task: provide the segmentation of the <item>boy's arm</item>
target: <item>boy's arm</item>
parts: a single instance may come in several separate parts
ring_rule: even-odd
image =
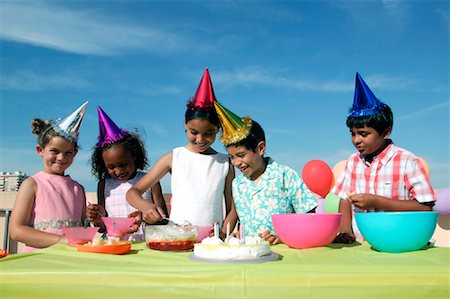
[[[223,223],[222,230],[223,233],[226,233],[228,224],[229,223],[230,230],[233,231],[236,225],[238,217],[237,218],[237,213],[235,207],[232,192],[232,182],[235,176],[234,169],[234,168],[230,162],[229,166],[230,165],[228,173],[226,178],[225,185],[224,195],[226,212],[226,216]]]
[[[355,241],[356,239],[352,227],[352,207],[351,202],[345,199],[341,199],[339,203],[339,213],[342,213],[342,218],[339,233],[333,242],[336,243],[351,243]]]
[[[357,207],[364,210],[375,209],[381,209],[385,211],[429,211],[432,209],[430,205],[419,203],[416,199],[410,200],[397,200],[390,198],[377,195],[362,193],[364,194],[348,194],[347,200],[353,204]]]

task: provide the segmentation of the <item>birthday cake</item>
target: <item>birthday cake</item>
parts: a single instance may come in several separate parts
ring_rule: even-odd
[[[235,237],[230,237],[223,241],[217,237],[210,237],[203,239],[203,241],[194,245],[194,255],[197,257],[207,259],[226,260],[257,259],[272,253],[268,242],[258,237],[253,237],[247,236],[242,240]]]

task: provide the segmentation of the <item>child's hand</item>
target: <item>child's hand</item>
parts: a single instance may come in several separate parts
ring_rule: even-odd
[[[260,236],[261,238],[273,245],[278,244],[283,242],[276,236],[272,235],[271,235],[269,230],[267,230],[260,234]]]
[[[350,244],[356,241],[356,238],[353,232],[340,232],[333,241],[333,243],[339,243]]]
[[[377,198],[375,195],[364,193],[358,194],[352,193],[347,195],[347,200],[348,200],[354,205],[360,209],[363,210],[368,210],[373,208],[377,208]]]
[[[132,233],[136,232],[139,228],[142,222],[142,214],[140,211],[136,211],[131,213],[128,215],[128,218],[134,218],[135,220],[133,224],[132,224],[130,229],[128,232],[128,233]]]
[[[96,226],[102,226],[103,223],[102,222],[100,217],[105,216],[106,214],[106,212],[102,205],[94,204],[89,203],[86,210],[86,218]]]
[[[151,205],[147,210],[142,212],[142,218],[146,223],[153,224],[162,220],[167,216],[165,214],[161,207],[156,207],[156,205],[152,204]]]

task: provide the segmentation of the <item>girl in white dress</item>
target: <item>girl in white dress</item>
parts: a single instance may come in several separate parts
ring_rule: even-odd
[[[232,200],[231,183],[234,177],[234,170],[227,156],[214,150],[211,146],[214,142],[220,126],[219,118],[214,108],[215,97],[208,70],[206,69],[194,98],[188,103],[185,115],[185,129],[188,142],[185,146],[175,148],[156,162],[151,170],[127,192],[127,199],[130,204],[142,212],[143,220],[149,223],[154,223],[160,221],[167,216],[162,207],[144,200],[141,194],[170,171],[172,194],[170,219],[177,223],[187,221],[194,225],[204,226],[211,225],[215,222],[222,223],[224,229],[229,222],[231,227],[235,226],[237,218]]]

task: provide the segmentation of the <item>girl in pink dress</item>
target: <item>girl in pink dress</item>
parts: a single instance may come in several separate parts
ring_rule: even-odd
[[[53,121],[44,121],[40,119],[32,119],[32,132],[38,136],[36,150],[43,160],[43,170],[25,180],[21,185],[17,194],[10,222],[11,232],[11,238],[26,244],[25,251],[32,251],[38,248],[44,248],[57,243],[68,243],[60,228],[66,227],[81,226],[84,220],[86,201],[84,189],[80,184],[64,173],[72,163],[78,149],[77,141],[79,129],[87,106],[87,101],[66,118]]]

